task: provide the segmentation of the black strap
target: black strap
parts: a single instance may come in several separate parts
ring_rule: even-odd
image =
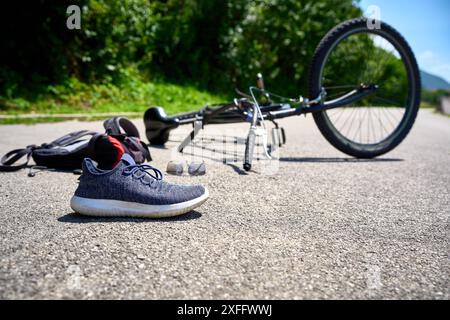
[[[112,135],[123,135],[135,137],[140,138],[139,132],[135,125],[129,120],[127,118],[121,117],[113,117],[113,118],[106,120],[105,120],[103,124],[107,134]]]
[[[28,164],[33,151],[39,147],[35,146],[34,144],[23,149],[16,149],[9,152],[4,155],[0,160],[0,171],[6,172],[10,172],[19,170],[26,167]],[[20,164],[14,165],[13,164],[26,155],[26,160]]]
[[[87,130],[82,130],[80,131],[73,132],[63,136],[62,137],[55,140],[49,144],[43,144],[42,147],[47,148],[55,146],[66,146],[76,141],[82,137],[89,135],[93,136],[99,133],[93,131]]]

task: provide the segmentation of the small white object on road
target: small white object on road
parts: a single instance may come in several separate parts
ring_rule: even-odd
[[[181,162],[173,161],[169,161],[167,165],[166,173],[177,175],[182,175],[183,171],[183,163]]]
[[[206,172],[206,166],[204,161],[199,162],[193,161],[195,162],[191,162],[188,167],[188,173],[191,175],[197,176],[200,175],[204,175]]]

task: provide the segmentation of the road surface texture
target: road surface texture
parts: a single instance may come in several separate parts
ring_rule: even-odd
[[[204,132],[202,144],[187,150],[187,154],[204,150],[208,173],[203,177],[165,176],[168,181],[187,184],[200,183],[209,187],[210,199],[195,211],[176,218],[157,220],[83,217],[72,212],[69,201],[77,185],[77,176],[69,172],[39,172],[33,179],[27,176],[27,170],[0,174],[0,299],[49,298],[216,299],[314,299],[318,298],[449,299],[450,137],[450,119],[423,109],[409,136],[398,148],[386,155],[374,160],[357,160],[340,153],[324,140],[310,117],[294,117],[281,121],[287,132],[287,144],[279,151],[280,161],[260,161],[248,175],[241,170],[242,141],[232,136],[245,136],[246,124],[213,126]],[[48,142],[68,132],[87,128],[102,131],[102,122],[69,122],[50,124],[0,126],[0,153],[30,144]],[[175,155],[172,149],[189,127],[177,131],[166,149],[152,147],[153,165],[164,169],[169,159]],[[224,133],[229,141],[225,151],[220,149]],[[222,164],[222,158],[237,158],[238,162]],[[144,135],[142,120],[134,120]]]

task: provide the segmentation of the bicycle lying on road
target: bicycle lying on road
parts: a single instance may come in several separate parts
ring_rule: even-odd
[[[408,134],[415,120],[420,103],[421,83],[417,62],[411,49],[400,33],[386,23],[380,22],[378,28],[372,28],[364,17],[343,22],[328,32],[318,45],[313,57],[309,74],[309,98],[288,98],[269,92],[264,86],[262,75],[258,73],[256,86],[250,86],[248,94],[236,90],[239,97],[230,103],[207,106],[197,111],[168,117],[162,108],[158,107],[147,110],[144,116],[147,138],[151,144],[162,145],[168,141],[171,130],[185,124],[193,124],[193,130],[181,143],[177,150],[181,152],[194,139],[202,128],[208,124],[223,124],[241,122],[250,122],[250,128],[247,138],[243,165],[245,170],[251,170],[256,137],[262,137],[265,156],[271,159],[271,151],[276,146],[280,146],[286,142],[284,130],[275,120],[292,116],[311,113],[321,133],[336,148],[349,155],[360,158],[372,158],[388,152],[400,144]],[[273,122],[275,126],[272,131],[269,145],[265,121]]]

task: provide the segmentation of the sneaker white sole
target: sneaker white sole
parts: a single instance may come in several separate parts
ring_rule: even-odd
[[[132,217],[157,218],[172,217],[186,213],[203,204],[209,198],[209,192],[205,187],[205,193],[199,197],[185,202],[168,205],[151,205],[139,203],[115,200],[99,199],[93,199],[73,196],[70,203],[71,208],[76,212],[84,215],[108,217]]]

